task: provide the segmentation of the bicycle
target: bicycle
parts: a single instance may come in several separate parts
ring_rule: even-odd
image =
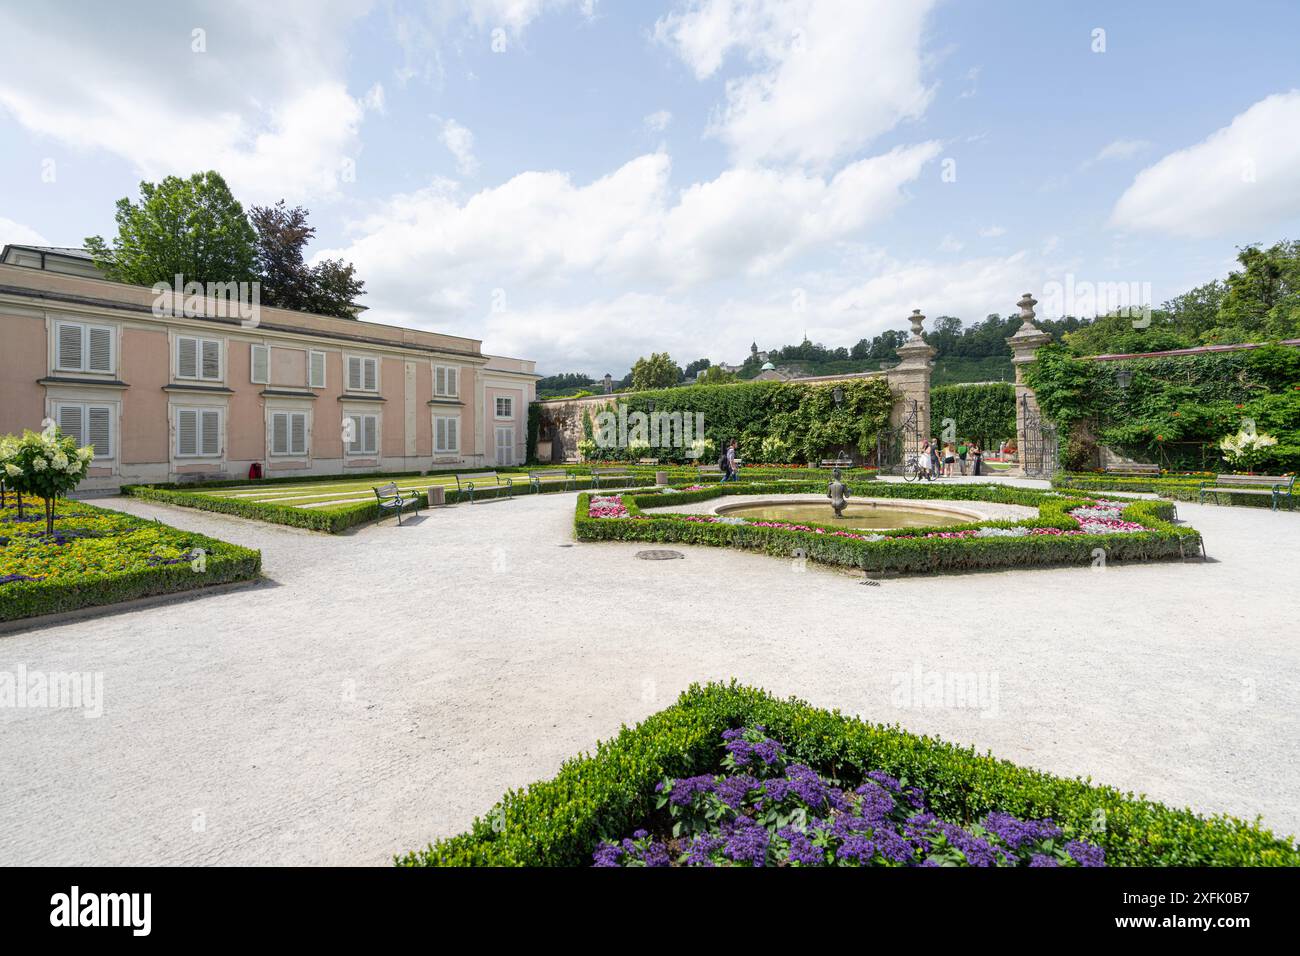
[[[902,476],[905,482],[917,481],[923,479],[931,481],[935,480],[935,474],[928,468],[923,468],[920,463],[920,455],[912,455],[908,457],[902,471]]]

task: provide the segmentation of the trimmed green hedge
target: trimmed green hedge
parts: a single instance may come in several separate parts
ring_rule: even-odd
[[[221,513],[332,534],[340,533],[352,527],[379,519],[381,515],[377,502],[360,502],[329,507],[307,509],[272,503],[226,498],[182,490],[174,486],[124,485],[121,490],[124,495],[184,507]],[[505,487],[475,489],[474,496],[476,500],[507,496]],[[612,491],[653,483],[653,477],[645,478],[633,475],[631,484],[608,488]],[[448,489],[445,495],[446,504],[454,504],[469,498],[468,494]],[[566,491],[562,482],[542,483],[541,494]],[[526,481],[514,484],[513,497],[535,493]],[[575,478],[573,488],[591,488],[591,479]],[[428,507],[426,492],[418,495],[419,508]]]
[[[1017,521],[980,521],[962,525],[881,531],[886,540],[868,541],[812,531],[796,531],[755,525],[690,521],[674,515],[655,515],[639,521],[643,506],[676,506],[728,494],[762,494],[825,490],[819,486],[805,486],[739,483],[680,494],[624,495],[623,502],[632,517],[626,519],[588,518],[590,494],[579,495],[575,516],[575,536],[582,541],[639,541],[706,545],[751,550],[789,559],[797,550],[814,562],[875,572],[928,573],[1093,563],[1095,549],[1104,549],[1107,561],[1176,559],[1200,554],[1201,535],[1193,529],[1172,524],[1173,506],[1161,501],[1138,500],[1124,508],[1123,519],[1142,523],[1150,531],[1116,534],[971,538],[938,538],[908,537],[932,531],[951,531],[974,527],[1055,527],[1067,530],[1079,527],[1065,512],[1086,502],[1086,498],[1054,495],[1034,490],[997,485],[922,486],[885,483],[850,489],[858,496],[920,499],[977,500],[1038,506],[1040,518]],[[818,526],[828,531],[844,530],[830,524]]]
[[[1065,779],[934,738],[913,735],[896,726],[873,724],[814,707],[796,698],[785,700],[734,683],[691,686],[675,704],[596,747],[594,756],[582,755],[563,764],[555,778],[505,793],[500,803],[465,832],[394,859],[401,866],[587,866],[598,840],[618,837],[643,823],[655,808],[654,786],[665,777],[682,777],[711,771],[719,765],[718,737],[727,728],[760,725],[785,744],[788,755],[821,773],[858,781],[870,770],[882,771],[923,789],[935,814],[964,826],[997,809],[1027,819],[1047,818],[1103,847],[1110,866],[1300,866],[1300,848],[1253,823],[1224,815],[1205,817],[1081,779]]]
[[[1199,490],[1202,486],[1212,484],[1212,478],[1128,478],[1112,477],[1090,473],[1068,473],[1055,476],[1052,480],[1052,487],[1064,491],[1077,491],[1088,494],[1104,491],[1156,494],[1163,498],[1192,502],[1200,502]],[[1218,503],[1239,506],[1271,508],[1271,498],[1264,496],[1221,495]]]
[[[80,571],[52,574],[43,580],[0,583],[0,623],[196,589],[214,585],[258,579],[261,572],[261,552],[195,533],[178,529],[115,512],[110,512],[128,533],[152,533],[158,545],[189,551],[200,548],[205,552],[203,571],[195,571],[190,562],[111,571]],[[77,510],[106,511],[78,501]]]

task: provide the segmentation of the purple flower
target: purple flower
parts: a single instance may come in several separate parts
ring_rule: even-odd
[[[1012,849],[1017,850],[1027,844],[1060,837],[1063,831],[1049,819],[1033,821],[1024,821],[1006,813],[995,811],[988,814],[983,822],[984,829],[996,836]]]
[[[1042,854],[1033,854],[1029,866],[1032,867],[1058,867],[1059,863],[1055,858]]]
[[[1105,867],[1105,852],[1103,848],[1080,841],[1070,841],[1065,844],[1065,851],[1082,867]]]
[[[836,852],[837,858],[848,861],[853,861],[860,865],[868,865],[876,854],[876,847],[870,838],[862,835],[855,835],[845,838]]]
[[[685,863],[690,866],[704,866],[711,867],[715,865],[711,858],[712,854],[724,846],[725,841],[711,834],[697,834],[692,840]]]
[[[778,836],[787,841],[789,845],[788,859],[790,863],[805,866],[823,866],[825,862],[825,854],[822,849],[814,845],[806,833],[791,827],[784,827],[778,831]]]
[[[619,867],[623,850],[619,845],[608,841],[602,841],[593,853],[594,867]]]
[[[697,793],[705,793],[713,791],[715,787],[715,778],[709,775],[700,775],[692,777],[675,780],[670,783],[669,799],[672,804],[679,806],[687,806],[693,803],[694,797]]]
[[[739,863],[747,863],[753,866],[765,866],[770,839],[769,832],[766,827],[756,825],[748,817],[740,817],[732,824],[724,825],[724,836],[726,841],[723,851],[724,855]]]
[[[757,789],[759,782],[753,777],[743,774],[725,777],[717,782],[715,791],[724,804],[734,810],[739,810],[741,806],[751,791]]]

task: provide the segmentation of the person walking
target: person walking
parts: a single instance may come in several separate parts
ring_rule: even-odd
[[[963,439],[957,446],[956,450],[959,462],[960,472],[962,476],[966,476],[966,465],[969,447]]]
[[[725,480],[733,481],[738,481],[737,446],[737,442],[733,439],[729,444],[727,451],[727,468],[728,476]]]
[[[982,473],[982,463],[983,451],[978,441],[973,441],[969,451],[972,461],[972,474],[979,477]]]

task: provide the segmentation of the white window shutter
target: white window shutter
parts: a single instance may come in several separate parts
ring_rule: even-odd
[[[309,388],[324,388],[326,383],[325,374],[326,369],[325,362],[326,357],[324,352],[312,351],[309,354]]]
[[[88,360],[87,370],[97,372],[113,372],[112,353],[112,346],[113,338],[111,329],[103,327],[89,327],[88,332]]]
[[[283,413],[273,413],[272,418],[272,454],[280,455],[288,453],[288,428],[287,415]]]
[[[377,450],[377,416],[364,416],[365,436],[365,452],[374,454]]]
[[[454,397],[458,395],[458,370],[455,368],[447,368],[447,394]]]
[[[362,369],[361,371],[362,360],[358,357],[349,357],[348,362],[348,390],[353,391],[360,391],[362,387]]]
[[[217,380],[221,379],[220,368],[220,356],[221,342],[214,340],[202,340],[202,379]]]
[[[447,420],[440,417],[435,419],[435,451],[441,452],[446,450],[448,446],[447,441]]]
[[[251,370],[250,379],[251,383],[266,384],[269,380],[269,350],[266,345],[252,344],[251,349]]]
[[[365,359],[364,366],[365,378],[363,388],[367,391],[377,391],[377,359]]]
[[[195,456],[198,452],[198,412],[191,409],[182,409],[177,411],[177,454],[181,456]]]
[[[112,409],[108,406],[89,406],[86,411],[87,422],[86,427],[87,444],[93,446],[95,456],[99,458],[109,458],[113,457],[112,438]]]
[[[459,419],[455,418],[451,418],[447,420],[447,451],[458,451],[458,425]]]
[[[181,378],[198,378],[198,339],[183,337],[178,339],[178,346],[177,375]]]
[[[291,453],[298,455],[306,454],[306,415],[302,413],[296,413],[291,416]]]
[[[80,325],[64,323],[58,324],[57,341],[58,354],[56,358],[56,366],[61,369],[74,370],[81,370],[83,366],[83,329]]]
[[[204,410],[201,415],[201,453],[206,456],[217,456],[220,452],[220,413],[215,410]]]
[[[72,437],[79,448],[85,444],[82,417],[82,407],[78,405],[61,405],[58,410],[58,427],[64,436]]]
[[[349,421],[351,425],[351,440],[349,443],[348,451],[353,454],[360,453],[363,445],[362,422],[360,416],[349,416]]]
[[[435,368],[435,378],[434,393],[439,396],[447,394],[446,375],[446,369],[440,366]]]

